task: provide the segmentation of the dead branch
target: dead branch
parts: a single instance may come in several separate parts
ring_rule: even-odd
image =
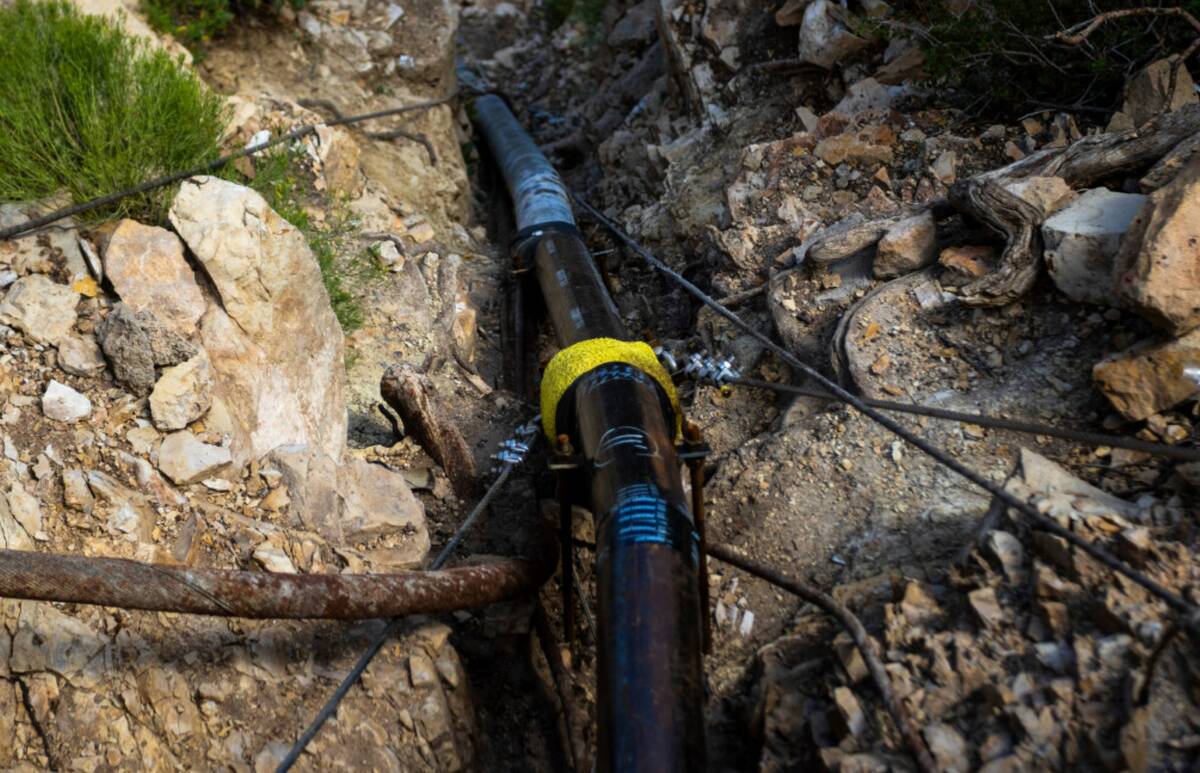
[[[893,690],[890,679],[884,666],[880,647],[855,614],[828,594],[814,587],[784,575],[756,561],[746,557],[738,550],[728,545],[710,543],[707,550],[708,554],[775,585],[816,606],[839,622],[850,635],[863,658],[886,708],[914,758],[919,770],[932,773],[938,769],[915,724]]]
[[[1085,42],[1091,34],[1109,21],[1136,16],[1174,16],[1182,18],[1200,33],[1200,21],[1182,7],[1145,7],[1121,9],[1105,12],[1051,35],[1046,36],[1046,40],[1052,40],[1073,46],[1078,46]]]
[[[406,430],[436,462],[442,466],[459,496],[467,497],[475,490],[477,483],[475,462],[470,449],[462,435],[436,400],[436,393],[430,380],[408,365],[397,365],[388,369],[382,378],[380,387],[383,398],[400,416]]]

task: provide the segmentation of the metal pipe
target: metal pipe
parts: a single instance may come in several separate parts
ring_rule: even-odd
[[[697,539],[684,492],[673,436],[676,417],[660,386],[644,371],[623,362],[606,362],[581,375],[560,400],[556,425],[579,451],[597,525],[598,642],[597,655],[598,771],[691,771],[704,769],[705,757]],[[602,337],[629,341],[621,317],[568,212],[558,208],[568,198],[556,174],[549,184],[549,165],[498,97],[484,97],[475,102],[479,127],[501,169],[515,206],[522,239],[517,248],[534,267],[560,347]]]
[[[444,612],[477,607],[525,595],[541,586],[552,573],[558,557],[554,541],[542,538],[532,560],[520,558],[443,570],[385,574],[340,575],[290,574],[192,568],[127,560],[0,549],[0,597],[89,604],[143,610],[268,619],[370,619]]]

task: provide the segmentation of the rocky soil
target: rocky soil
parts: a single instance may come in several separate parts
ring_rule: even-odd
[[[240,25],[193,66],[230,100],[230,150],[323,117],[372,111],[480,87],[501,90],[573,185],[666,260],[815,366],[861,394],[1184,444],[1195,441],[1200,365],[1200,163],[1187,140],[1161,158],[1079,185],[1051,169],[1002,182],[1036,235],[1020,289],[993,287],[1015,254],[1005,236],[949,205],[959,182],[1156,120],[1200,112],[1190,76],[1156,62],[1135,78],[1112,120],[1050,112],[998,122],[953,110],[927,82],[917,42],[869,40],[853,16],[887,14],[887,4],[791,0],[774,9],[739,0],[612,2],[594,24],[573,19],[551,31],[540,6],[478,0],[320,0]],[[424,566],[470,507],[472,488],[379,409],[384,370],[404,364],[464,436],[473,467],[485,473],[495,444],[533,414],[533,394],[515,393],[503,294],[509,265],[503,205],[461,100],[350,129],[324,127],[297,147],[310,221],[351,223],[339,256],[367,255],[374,271],[353,286],[365,322],[344,337],[307,240],[251,189],[211,176],[184,182],[165,223],[68,224],[0,245],[0,534],[4,547],[275,572],[393,571]],[[682,394],[709,442],[709,535],[830,590],[882,644],[893,685],[943,770],[1191,770],[1200,756],[1200,662],[1159,601],[1028,523],[848,407],[751,388],[687,384]],[[0,601],[0,768],[271,770],[380,626],[219,620],[78,606]],[[405,623],[301,760],[306,769],[560,769],[564,764],[554,692],[529,640],[528,603]],[[915,769],[850,640],[831,620],[773,587],[712,561],[714,653],[707,658],[710,760],[719,769],[886,771]],[[1195,500],[1200,470],[1133,452],[925,419],[900,421],[1079,534],[1200,603]],[[791,380],[787,368],[583,223],[627,323],[672,351],[732,354],[745,375],[773,383]],[[538,475],[522,478],[462,553],[509,553],[514,525],[538,513]],[[594,702],[588,628],[568,662],[579,706]],[[23,202],[0,207],[0,226],[52,204]],[[542,596],[556,616],[553,582]]]

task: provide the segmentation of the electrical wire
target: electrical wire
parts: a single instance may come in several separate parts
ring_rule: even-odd
[[[276,769],[276,773],[287,773],[297,761],[327,720],[336,713],[338,706],[358,680],[389,638],[398,630],[403,618],[393,618],[376,636],[313,719]],[[498,476],[430,566],[430,570],[437,570],[446,562],[463,537],[474,525],[486,508],[503,487],[516,467],[516,463],[506,463]]]
[[[1099,563],[1125,576],[1164,602],[1181,616],[1181,622],[1193,635],[1200,636],[1200,610],[1177,592],[1122,562],[1110,553],[1062,526],[1010,492],[954,459],[945,451],[922,439],[802,361],[718,302],[694,284],[653,255],[614,222],[590,204],[577,192],[571,192],[576,203],[619,241],[639,255],[648,265],[672,280],[694,297],[723,317],[736,327],[752,337],[794,369],[813,379],[837,399],[852,406],[869,418],[898,437],[1030,519],[1041,528],[1077,547]]]
[[[1027,434],[1041,435],[1076,441],[1090,445],[1127,449],[1181,461],[1200,461],[1200,449],[1168,445],[1108,434],[1050,426],[1034,422],[943,409],[922,405],[866,398],[860,398],[865,405],[884,410],[900,412]],[[728,383],[775,391],[781,393],[831,399],[839,399],[826,390],[808,387],[776,383],[756,379],[740,378]]]

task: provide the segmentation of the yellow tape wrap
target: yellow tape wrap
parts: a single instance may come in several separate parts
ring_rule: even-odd
[[[544,372],[540,392],[540,403],[543,428],[552,445],[557,438],[556,413],[561,398],[580,376],[606,363],[625,363],[642,371],[652,378],[665,390],[675,415],[675,438],[681,434],[682,414],[673,382],[650,346],[643,342],[631,342],[608,338],[596,338],[579,342],[560,351],[551,359]]]

